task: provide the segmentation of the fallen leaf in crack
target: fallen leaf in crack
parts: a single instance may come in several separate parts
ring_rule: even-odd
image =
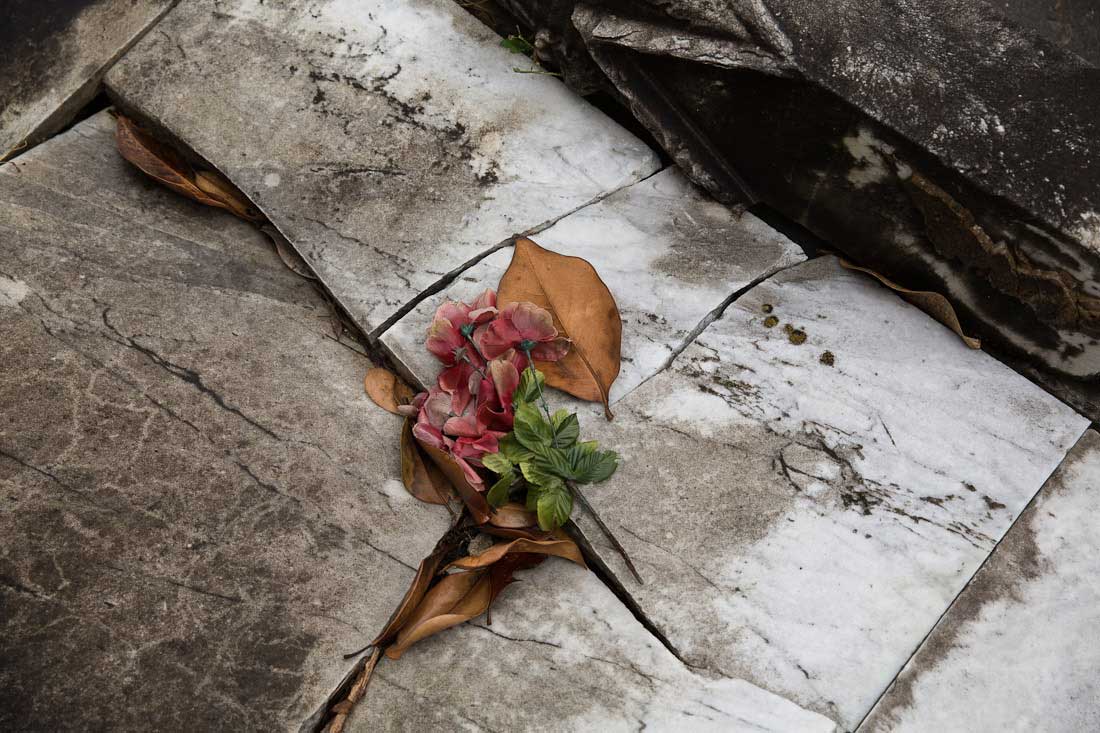
[[[566,356],[557,362],[538,362],[539,369],[546,375],[546,383],[584,400],[603,403],[608,419],[612,417],[609,405],[609,391],[620,371],[622,325],[619,311],[614,298],[591,264],[581,258],[566,256],[544,249],[529,239],[521,238],[516,243],[512,260],[498,287],[498,306],[502,308],[508,303],[528,301],[549,310],[560,333],[571,339],[572,345]]]
[[[517,502],[509,502],[495,509],[489,521],[492,526],[504,529],[519,529],[538,530],[537,514],[527,510],[525,505]]]
[[[491,599],[491,584],[488,570],[482,569],[476,571],[455,573],[445,576],[427,592],[420,603],[408,618],[394,644],[387,648],[385,656],[396,660],[413,644],[434,634],[469,620],[483,613],[489,608]]]
[[[559,533],[552,539],[543,541],[523,539],[497,543],[482,553],[461,558],[447,565],[444,569],[457,571],[442,576],[434,586],[427,588],[439,567],[443,552],[438,550],[422,562],[412,585],[384,630],[373,642],[377,645],[396,639],[385,651],[387,658],[398,659],[413,644],[443,630],[460,624],[488,611],[501,591],[514,580],[514,571],[533,567],[551,555],[564,558],[586,567],[578,545]]]
[[[514,553],[532,553],[557,556],[574,562],[583,567],[587,567],[579,548],[574,541],[557,532],[553,539],[543,540],[515,539],[509,542],[498,543],[480,554],[463,557],[449,564],[446,569],[455,569],[472,570],[489,566],[497,562],[506,555]]]
[[[414,395],[414,390],[393,373],[386,369],[378,367],[373,367],[367,371],[364,380],[364,387],[367,394],[378,406],[394,414],[401,415],[397,407],[408,403]]]
[[[412,433],[412,420],[405,419],[400,441],[400,449],[402,461],[402,477],[404,485],[411,495],[420,500],[429,503],[449,506],[451,498],[454,494],[451,482],[431,459],[426,459],[425,455]]]
[[[235,187],[218,174],[211,172],[196,172],[188,161],[172,148],[162,143],[125,116],[118,115],[116,129],[116,145],[122,157],[146,174],[175,191],[202,204],[225,209],[238,216],[249,221],[257,222],[266,220]]]
[[[844,268],[868,274],[880,281],[885,286],[899,293],[904,299],[956,333],[965,344],[972,349],[981,349],[981,339],[968,336],[964,333],[953,307],[946,297],[936,292],[910,290],[899,285],[873,270],[858,266],[839,257],[839,262]]]

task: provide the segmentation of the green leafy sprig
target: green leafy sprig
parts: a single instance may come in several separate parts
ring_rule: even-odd
[[[532,366],[523,371],[513,398],[514,418],[513,431],[500,440],[498,453],[485,455],[482,460],[484,466],[499,477],[488,492],[487,501],[496,508],[513,499],[522,500],[529,511],[536,512],[540,528],[548,532],[562,526],[571,516],[578,485],[600,483],[613,475],[618,466],[619,456],[613,451],[600,451],[596,441],[580,442],[580,427],[577,415],[563,408],[551,414],[538,408],[545,380],[544,375]]]

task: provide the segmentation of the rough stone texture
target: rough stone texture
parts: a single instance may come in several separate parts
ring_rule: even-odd
[[[866,721],[860,731],[996,731],[1011,730],[1090,731],[1100,729],[1100,645],[1095,634],[1100,625],[1100,555],[1095,520],[1100,511],[1100,433],[1087,432],[918,651]]]
[[[988,346],[1040,369],[1040,379],[1100,420],[1100,401],[1094,382],[1100,372],[1100,181],[1096,164],[1100,141],[1100,72],[1080,58],[1010,24],[981,0],[952,0],[932,4],[907,0],[739,0],[630,3],[616,0],[577,4],[567,29],[556,27],[572,0],[508,0],[542,15],[546,33],[567,38],[579,31],[596,62],[639,118],[692,178],[726,201],[763,201],[847,253],[908,287],[943,292],[956,304],[968,330],[982,337]]]
[[[103,112],[0,168],[0,551],[0,728],[7,730],[295,730],[323,701],[351,666],[341,655],[360,647],[381,627],[413,576],[413,569],[449,524],[445,510],[412,500],[401,485],[396,445],[400,422],[369,403],[360,385],[367,361],[329,338],[328,308],[308,283],[289,273],[261,234],[223,212],[198,206],[154,185],[120,159],[114,148],[113,121]]]
[[[610,394],[613,403],[660,370],[739,290],[779,270],[806,259],[798,246],[751,214],[737,215],[699,190],[673,167],[574,213],[534,237],[540,245],[562,254],[586,258],[596,269],[617,300],[623,321],[622,368]],[[511,261],[512,247],[494,253],[463,273],[445,292],[425,300],[382,335],[382,341],[417,380],[432,382],[440,366],[424,347],[425,333],[436,307],[446,299],[470,300],[487,287],[496,287]]]
[[[578,522],[630,596],[689,664],[756,684],[830,717],[848,730],[858,723],[1085,428],[1087,421],[984,353],[967,349],[955,335],[862,274],[842,270],[830,256],[783,271],[745,293],[664,371],[617,403],[614,423],[584,419],[584,434],[620,451],[623,462],[616,476],[586,493],[638,564],[646,584],[638,586],[586,516]]]
[[[994,0],[991,4],[1008,18],[1038,33],[1050,41],[1080,56],[1095,66],[1100,66],[1100,8],[1091,0]]]
[[[658,169],[657,157],[639,141],[549,76],[512,72],[526,61],[500,47],[498,37],[449,0],[390,0],[264,3],[260,0],[200,1],[180,5],[107,76],[108,87],[123,105],[159,125],[227,175],[272,219],[366,331],[379,330],[420,292],[517,233],[537,227]]]
[[[81,107],[88,103],[97,92],[103,73],[174,4],[177,0],[132,0],[126,3],[107,0],[6,0],[0,13],[0,94],[0,161],[27,148],[64,126]]]
[[[397,662],[382,660],[347,729],[354,731],[517,730],[530,731],[720,731],[829,732],[836,728],[831,721],[739,679],[710,678],[688,668],[651,636],[592,573],[553,558],[506,591],[494,608],[491,627],[482,618],[415,646]]]

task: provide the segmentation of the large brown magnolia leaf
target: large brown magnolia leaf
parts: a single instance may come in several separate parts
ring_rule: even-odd
[[[868,268],[858,266],[840,258],[840,264],[846,269],[863,272],[875,278],[885,286],[899,293],[903,298],[953,331],[970,349],[981,349],[980,339],[966,335],[952,305],[944,295],[930,291],[916,291],[905,288],[895,283],[881,274]]]
[[[116,145],[123,158],[148,175],[176,192],[203,204],[225,209],[248,221],[261,221],[265,218],[256,211],[242,194],[220,176],[211,172],[196,173],[191,165],[172,148],[162,143],[136,125],[131,119],[118,115],[116,127]]]
[[[388,369],[376,367],[368,369],[364,379],[364,387],[367,394],[378,406],[394,414],[401,414],[397,408],[401,405],[407,404],[414,395],[414,390]]]
[[[466,506],[475,522],[480,525],[489,521],[491,509],[483,494],[470,485],[461,466],[447,453],[433,446],[424,443],[420,443],[421,448],[449,480]]]
[[[446,569],[473,570],[490,566],[500,560],[506,555],[514,553],[535,553],[545,555],[551,555],[567,559],[583,567],[587,566],[577,544],[560,533],[552,539],[546,540],[517,539],[510,542],[497,543],[487,550],[477,555],[463,557],[449,564]]]
[[[610,388],[620,371],[622,323],[614,298],[593,267],[584,259],[561,255],[545,249],[530,240],[521,238],[516,243],[512,261],[498,287],[498,304],[502,307],[508,303],[529,301],[550,311],[560,332],[573,341],[568,354],[558,362],[540,362],[538,366],[546,376],[546,383],[587,401],[603,403],[608,419],[612,417],[608,404]]]
[[[505,529],[537,529],[537,514],[527,510],[525,505],[518,502],[507,502],[501,507],[494,509],[489,521],[492,526]]]
[[[413,581],[402,600],[394,611],[384,628],[371,643],[376,646],[384,645],[394,639],[424,598],[450,547],[437,547],[433,553],[421,561]]]
[[[402,477],[405,488],[416,498],[424,502],[448,506],[453,492],[451,482],[431,459],[427,459],[412,433],[412,420],[405,419],[400,441],[400,449],[402,461]]]

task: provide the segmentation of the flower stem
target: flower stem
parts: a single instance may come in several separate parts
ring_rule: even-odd
[[[548,420],[552,423],[552,419],[548,404],[543,393],[541,385],[537,378],[537,372],[533,365],[533,360],[531,356],[531,349],[523,349],[528,361],[528,368],[531,372],[538,392],[538,398]]]
[[[460,360],[470,365],[475,371],[478,374],[484,379],[489,379],[483,371],[475,364],[471,361],[467,355],[463,354]]]
[[[624,562],[639,584],[645,584],[625,549],[584,496],[574,481],[566,480],[566,485],[609,540],[613,547],[620,555]]]

